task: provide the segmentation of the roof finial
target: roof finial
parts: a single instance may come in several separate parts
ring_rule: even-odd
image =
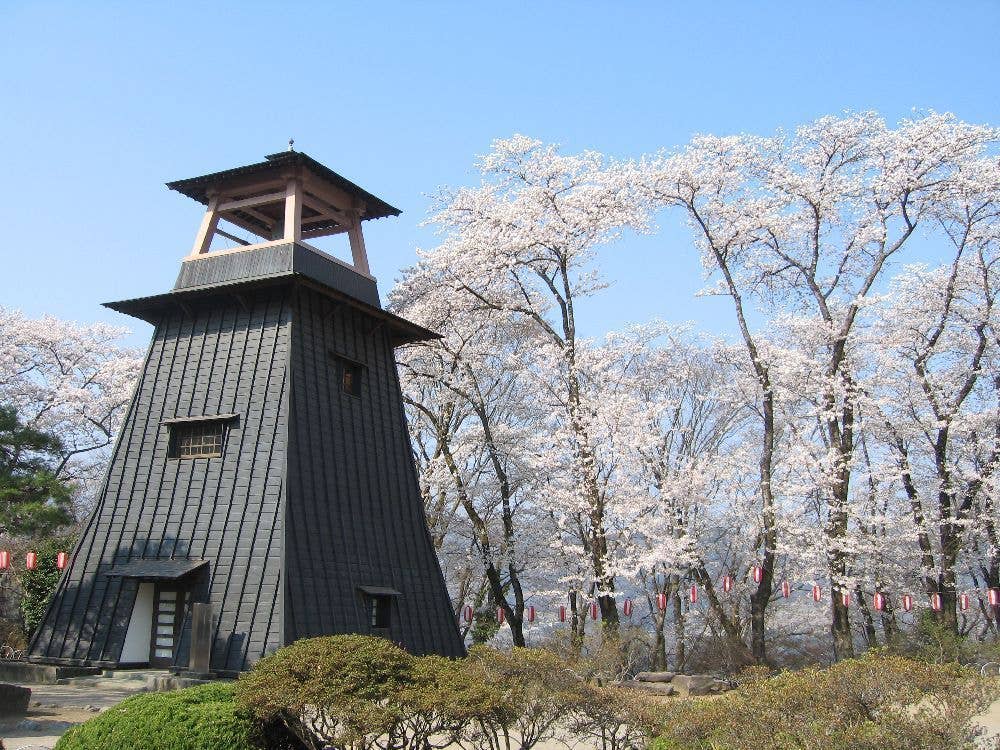
[[[289,138],[288,143],[288,151],[293,153],[294,149],[294,140],[293,138]]]

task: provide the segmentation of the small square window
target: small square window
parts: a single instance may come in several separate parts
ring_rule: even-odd
[[[384,630],[388,630],[390,626],[391,596],[371,595],[369,598],[369,618],[370,624],[373,629]]]
[[[170,425],[170,445],[169,454],[170,458],[186,459],[220,457],[222,453],[222,449],[225,427],[225,422],[221,420],[200,420],[189,422],[179,422]]]
[[[341,392],[354,396],[359,397],[361,393],[362,380],[365,368],[360,364],[344,358],[335,356],[335,360]]]

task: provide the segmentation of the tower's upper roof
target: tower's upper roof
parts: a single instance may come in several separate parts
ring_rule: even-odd
[[[166,186],[206,205],[209,203],[209,193],[214,190],[223,190],[248,178],[258,181],[272,175],[277,179],[289,169],[301,168],[308,172],[320,182],[324,182],[346,193],[365,207],[361,219],[372,219],[398,215],[402,212],[302,152],[286,151],[266,156],[265,161],[205,175],[169,182]]]

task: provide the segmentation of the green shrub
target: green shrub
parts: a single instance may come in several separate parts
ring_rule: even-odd
[[[1000,660],[1000,644],[996,639],[982,640],[957,634],[936,618],[933,612],[925,611],[918,617],[916,625],[912,630],[898,634],[890,648],[893,653],[923,661],[938,664],[953,662],[968,664]]]
[[[512,731],[520,739],[519,748],[525,750],[552,736],[557,721],[572,709],[579,694],[579,680],[567,669],[564,661],[547,651],[518,648],[505,652],[482,646],[474,646],[462,666],[465,680],[472,684],[482,684],[490,687],[494,694],[481,703],[467,730],[468,741],[478,747],[493,748],[504,746]]]
[[[651,737],[662,723],[660,719],[660,708],[658,704],[632,691],[625,691],[615,687],[597,687],[587,685],[567,719],[566,728],[575,739],[582,740],[588,746],[608,750],[645,750]]]
[[[251,671],[242,675],[235,685],[236,701],[262,723],[279,722],[309,747],[321,747],[325,744],[357,750],[373,747],[380,736],[400,736],[406,713],[401,698],[402,689],[413,682],[414,658],[385,639],[359,635],[339,635],[299,640],[260,660]]]
[[[521,649],[505,652],[474,646],[465,660],[451,660],[435,656],[413,657],[386,640],[358,635],[303,639],[264,658],[235,684],[236,701],[262,723],[280,722],[304,744],[317,749],[329,745],[347,750],[393,749],[420,750],[456,743],[470,750],[526,750],[564,730],[589,738],[600,738],[608,750],[632,750],[641,746],[649,733],[630,717],[630,708],[622,693],[590,687],[558,656],[548,651]]]
[[[664,708],[664,728],[653,750],[786,750],[808,748],[819,750],[846,750],[850,748],[877,750],[904,750],[917,747],[927,750],[953,750],[973,747],[977,733],[969,720],[1000,696],[1000,683],[981,679],[975,673],[956,664],[934,665],[876,652],[860,659],[843,661],[827,669],[809,668],[763,680],[760,674],[751,675],[737,690],[722,696],[671,701]]]
[[[237,710],[231,685],[222,683],[198,686],[174,692],[145,694],[133,696],[83,724],[69,730],[56,745],[57,750],[240,750],[263,746],[261,737],[246,714]]]
[[[20,605],[25,631],[30,634],[34,632],[43,619],[45,612],[59,582],[62,573],[56,566],[56,554],[61,551],[71,551],[75,545],[76,539],[75,535],[64,535],[45,538],[33,546],[38,555],[37,566],[34,570],[25,570],[21,573],[20,582],[22,593]]]

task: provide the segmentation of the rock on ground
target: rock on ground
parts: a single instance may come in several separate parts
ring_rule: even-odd
[[[29,688],[7,683],[0,683],[0,716],[9,716],[22,715],[27,712],[31,695],[31,689]]]
[[[676,677],[676,673],[669,671],[659,671],[653,672],[646,671],[636,674],[635,679],[636,681],[653,683],[669,683]]]

